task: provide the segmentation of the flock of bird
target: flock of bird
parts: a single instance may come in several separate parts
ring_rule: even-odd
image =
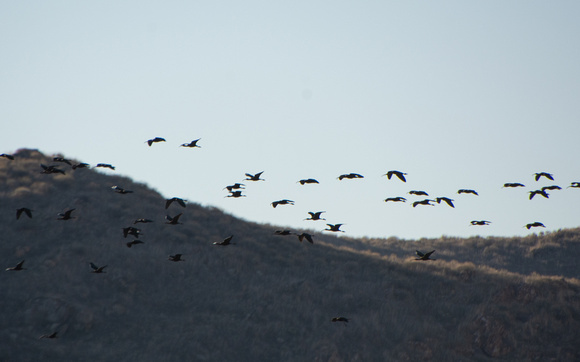
[[[455,209],[454,200],[448,197],[442,196],[413,201],[411,207],[428,206],[444,203],[450,207]],[[122,228],[124,238],[132,235],[135,239],[125,244],[129,248],[145,242],[138,240],[142,234],[140,229],[134,226]],[[227,198],[237,198],[244,197],[245,183],[235,183],[222,188],[228,191]],[[296,235],[301,243],[304,239],[313,245],[314,241],[313,235],[305,232],[297,233],[290,230],[277,230],[273,233],[280,236]],[[563,189],[555,184],[535,190],[529,191],[529,201],[536,196],[549,197],[548,191]],[[62,157],[52,157],[55,163],[67,164],[74,170],[91,167],[86,163],[74,163]],[[56,164],[52,165],[41,164],[41,174],[65,174],[65,171]],[[391,170],[384,174],[389,180],[396,178],[402,182],[406,182],[407,173],[395,170]],[[168,210],[173,203],[185,209],[187,200],[176,197],[165,200],[165,209]],[[57,214],[57,220],[65,221],[74,219],[73,213],[76,209],[72,208]],[[180,218],[184,213],[179,213],[173,216],[166,214],[165,223],[169,225],[181,225]],[[24,215],[32,219],[33,209],[22,207],[16,210],[16,220],[20,219]],[[327,220],[321,216],[326,211],[308,211],[309,217],[303,220],[316,221]],[[265,181],[262,177],[264,171],[254,174],[246,173],[244,181],[254,182]],[[424,252],[416,250],[416,261],[436,260],[430,257],[435,251]],[[361,179],[365,177],[357,173],[340,174],[337,178],[340,182],[345,179]],[[99,266],[90,261],[90,272],[98,274],[105,273],[106,265]],[[220,246],[236,245],[232,241],[234,236],[230,235],[221,241],[213,242],[213,245]],[[345,231],[340,229],[343,223],[332,224],[328,223],[325,231],[337,233]],[[295,205],[294,200],[282,199],[271,202],[273,208],[283,205]],[[553,175],[546,172],[539,172],[534,174],[534,178],[537,182],[543,177],[549,180],[554,181]],[[5,271],[18,271],[27,270],[23,266],[26,261],[22,260],[12,267],[8,267]],[[385,203],[394,202],[406,203],[407,199],[401,196],[385,198]],[[198,145],[199,139],[181,144],[180,147],[195,148],[202,148]],[[130,194],[134,192],[115,185],[110,188],[115,192],[121,194]],[[319,184],[315,178],[308,178],[297,181],[300,185]],[[184,261],[183,254],[168,255],[168,260],[174,262]],[[484,220],[473,220],[469,225],[480,226],[489,225],[492,221]],[[503,188],[514,188],[525,187],[523,183],[515,182],[503,184]],[[470,189],[458,189],[457,194],[479,195],[477,191]],[[420,190],[412,190],[407,193],[414,196],[430,196],[427,192]],[[539,227],[546,227],[543,223],[536,221],[524,225],[528,229]],[[146,141],[149,147],[156,143],[167,141],[163,138],[156,137]],[[141,218],[134,219],[133,225],[153,222],[153,220]],[[98,163],[94,167],[115,170],[112,164]],[[52,339],[57,337],[57,331],[40,336],[40,338]],[[330,320],[336,322],[348,323],[348,318],[342,317],[335,317]],[[0,158],[4,158],[11,161],[15,161],[15,156],[10,154],[0,154]],[[580,182],[572,182],[567,188],[580,188]]]

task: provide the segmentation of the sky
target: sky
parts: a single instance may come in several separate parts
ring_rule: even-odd
[[[242,1],[139,1],[0,1],[0,133],[0,153],[11,153],[20,148],[35,148],[49,155],[58,154],[94,165],[103,161],[116,166],[116,171],[101,171],[126,176],[144,183],[168,197],[178,196],[202,205],[215,207],[249,221],[323,232],[325,221],[305,221],[308,211],[324,211],[328,224],[343,223],[344,237],[436,238],[442,236],[516,236],[580,226],[580,189],[565,188],[580,179],[579,151],[580,119],[580,21],[580,3],[573,1],[404,1]],[[412,202],[425,199],[407,194],[411,190],[425,190],[431,197],[446,196],[455,200],[455,209],[444,205],[411,207]],[[245,198],[227,198],[224,188],[262,170],[265,181],[246,182]],[[555,184],[564,189],[550,192],[550,198],[528,199],[529,191]],[[383,176],[389,169],[407,172],[407,183]],[[534,172],[552,172],[555,181],[533,179]],[[400,196],[407,198],[407,204],[384,203],[385,198]],[[339,181],[337,176],[353,172],[365,178]],[[522,182],[526,187],[519,189],[501,188],[505,182]],[[527,230],[523,225],[538,220],[547,228]],[[200,138],[199,148],[189,149],[178,145]],[[296,203],[272,208],[271,201],[290,199]],[[480,196],[456,194],[460,188],[476,189]],[[319,185],[299,185],[298,179],[317,178]],[[148,146],[144,141],[161,136],[168,142]],[[470,226],[472,220],[491,220],[488,226]]]

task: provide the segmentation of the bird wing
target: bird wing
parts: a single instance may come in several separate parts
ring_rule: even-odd
[[[428,259],[430,256],[431,255],[436,251],[434,250],[430,252],[424,254],[425,259]]]
[[[174,200],[173,198],[171,199],[166,200],[165,209],[169,209],[168,208]]]
[[[100,268],[93,263],[91,262],[89,263],[92,269],[96,271],[97,270]]]
[[[406,178],[404,177],[404,173],[400,172],[395,172],[397,173],[394,173],[401,181],[406,182]]]
[[[185,201],[183,199],[177,198],[176,200],[180,206],[184,207],[185,208],[186,206]]]
[[[420,257],[424,257],[425,255],[425,254],[418,250],[416,250],[416,254]]]
[[[306,233],[303,233],[302,236],[306,238],[306,240],[312,244],[313,244],[313,239],[311,235]]]
[[[21,261],[17,264],[15,268],[17,269],[21,269],[24,262],[24,260]]]

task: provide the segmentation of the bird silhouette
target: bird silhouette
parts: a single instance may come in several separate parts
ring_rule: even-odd
[[[313,244],[313,239],[312,235],[304,232],[298,235],[298,237],[299,241],[301,242],[305,239],[312,244]]]
[[[277,235],[285,236],[293,234],[292,231],[285,229],[283,230],[277,230],[273,233]]]
[[[5,158],[9,160],[14,160],[14,156],[10,154],[8,154],[2,153],[4,154],[0,154],[0,157]]]
[[[235,243],[232,243],[231,240],[233,239],[233,235],[231,235],[227,237],[222,241],[220,242],[214,242],[213,245],[225,246],[230,245],[235,245]]]
[[[535,195],[540,195],[544,197],[545,198],[549,198],[549,194],[544,190],[534,190],[529,192],[529,200],[532,200]]]
[[[184,143],[180,145],[180,147],[184,147],[193,148],[197,147],[198,148],[202,148],[196,144],[201,138],[198,139],[194,140],[189,143]]]
[[[27,269],[22,267],[22,266],[25,260],[22,260],[13,267],[6,268],[5,270],[8,271],[19,271]]]
[[[115,170],[115,167],[110,164],[104,163],[99,163],[94,167],[103,168],[108,168],[112,170]]]
[[[343,174],[338,177],[338,180],[342,180],[346,178],[347,179],[352,179],[363,178],[365,177],[361,175],[356,173],[352,173],[348,174]]]
[[[224,196],[227,197],[237,198],[242,197],[246,197],[246,195],[244,195],[243,196],[242,191],[230,191],[230,195]]]
[[[437,260],[435,259],[431,259],[430,257],[435,251],[436,250],[429,251],[431,252],[424,253],[418,250],[416,250],[416,253],[418,257],[414,260],[420,260],[424,261],[429,260]]]
[[[349,321],[349,319],[345,317],[333,317],[331,320],[331,322],[341,322],[346,326]]]
[[[174,255],[169,255],[168,260],[175,262],[184,261],[184,259],[182,259],[182,255],[184,254],[176,254]]]
[[[153,222],[153,220],[142,218],[138,218],[140,219],[136,219],[133,223],[133,224],[142,223],[149,223]]]
[[[286,199],[282,199],[282,200],[275,201],[271,203],[272,207],[275,208],[279,205],[285,205],[289,204],[290,205],[294,205],[294,201]]]
[[[388,171],[384,176],[386,175],[389,180],[390,180],[393,175],[397,176],[401,181],[406,182],[406,178],[403,176],[407,175],[407,174],[400,171],[392,170],[390,171]]]
[[[108,265],[102,266],[100,266],[100,267],[91,262],[90,261],[90,266],[92,269],[91,273],[105,273],[104,268],[108,267],[106,266]]]
[[[566,187],[569,188],[580,188],[580,182],[571,182],[570,186]]]
[[[506,183],[502,186],[505,188],[513,188],[520,187],[524,187],[526,186],[520,183]]]
[[[385,202],[406,202],[407,200],[403,197],[391,197],[393,198],[388,198],[383,201]]]
[[[128,248],[131,248],[133,245],[142,244],[145,242],[139,240],[132,240],[134,241],[127,242],[126,245]]]
[[[417,201],[413,202],[412,206],[415,207],[419,205],[425,205],[434,206],[434,205],[430,203],[435,201],[434,200],[428,199],[423,199],[425,200]]]
[[[128,235],[131,235],[137,238],[141,235],[141,230],[137,228],[133,227],[125,227],[127,228],[122,228],[124,237],[127,238]]]
[[[155,137],[155,138],[147,140],[146,142],[150,148],[153,143],[163,142],[165,142],[167,141],[163,138],[159,137]]]
[[[492,222],[484,220],[479,221],[473,220],[475,221],[471,221],[470,224],[476,226],[481,226],[488,225]]]
[[[66,172],[62,170],[53,165],[47,166],[43,164],[40,165],[43,170],[43,171],[40,172],[43,174],[48,174],[59,173],[64,175],[65,173]]]
[[[69,209],[62,213],[58,213],[58,217],[57,220],[69,220],[74,218],[76,218],[71,215],[74,210],[76,210],[74,207],[73,209]]]
[[[181,217],[182,213],[179,213],[179,214],[173,217],[169,216],[171,215],[166,215],[166,220],[167,220],[166,224],[174,225],[181,224],[183,224],[179,222],[179,218]]]
[[[184,208],[186,207],[185,200],[177,197],[174,197],[170,199],[167,199],[165,205],[165,209],[169,209],[168,208],[173,202],[177,202],[178,204]]]
[[[299,183],[302,185],[309,184],[319,184],[319,182],[315,179],[310,178],[308,179],[302,179],[296,182]]]
[[[545,229],[545,225],[543,223],[539,222],[532,222],[534,223],[529,223],[524,226],[525,227],[529,230],[533,227],[544,227]]]
[[[472,194],[478,196],[478,194],[475,190],[469,189],[461,189],[456,192],[459,194]]]
[[[253,181],[265,181],[265,180],[260,178],[260,177],[264,171],[257,173],[254,175],[247,173],[245,173],[246,177],[248,177],[244,180]]]
[[[225,190],[226,188],[229,192],[233,192],[233,190],[245,189],[244,184],[239,183],[235,183],[235,184],[224,187]]]
[[[303,219],[305,220],[311,220],[315,221],[318,220],[327,220],[323,218],[321,218],[321,214],[326,212],[324,211],[320,211],[318,212],[308,212],[308,213],[310,216],[310,218]]]
[[[556,185],[553,185],[549,186],[545,186],[541,188],[542,191],[551,190],[561,190],[562,188]]]
[[[535,179],[535,181],[540,181],[538,180],[542,177],[544,177],[548,179],[553,181],[554,179],[552,174],[545,172],[534,173]]]
[[[53,161],[58,162],[60,162],[68,164],[68,165],[72,166],[72,163],[68,160],[62,157],[53,157]]]
[[[40,336],[39,339],[53,339],[58,338],[57,335],[58,332],[56,331],[49,334],[45,334]]]
[[[90,165],[86,163],[81,162],[81,163],[74,164],[72,165],[72,169],[75,170],[78,168],[89,168]]]
[[[439,204],[443,201],[449,205],[450,207],[454,208],[454,206],[453,201],[455,200],[445,197],[438,197],[435,199],[438,204]]]
[[[340,230],[340,227],[345,224],[326,224],[329,228],[323,230],[334,232],[345,232],[342,230]]]
[[[122,194],[126,194],[133,193],[133,191],[129,190],[127,190],[119,186],[112,186],[111,188],[117,193]]]
[[[24,207],[16,210],[16,219],[18,220],[23,213],[27,215],[30,218],[32,218],[32,211],[34,211],[28,208]]]
[[[424,191],[412,190],[407,193],[409,194],[419,196],[428,196],[428,193]]]

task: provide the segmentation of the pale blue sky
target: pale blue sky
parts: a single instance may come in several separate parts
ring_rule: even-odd
[[[402,238],[483,235],[524,235],[532,232],[521,227],[528,222],[543,221],[549,230],[580,226],[580,189],[553,191],[549,200],[527,200],[527,191],[552,184],[564,187],[579,180],[580,90],[580,3],[571,1],[440,1],[436,2],[340,1],[205,1],[94,1],[0,1],[0,117],[3,125],[0,137],[0,153],[30,147],[91,163],[106,162],[117,165],[117,173],[144,182],[168,197],[179,196],[250,220],[297,228],[325,229],[324,223],[303,221],[309,211],[325,211],[329,223],[344,223],[345,235]],[[456,200],[455,210],[444,206],[412,208],[410,204],[384,204],[385,197],[404,196],[410,201],[420,199],[406,194],[410,189],[423,189],[433,196],[448,196]],[[264,172],[265,182],[249,184],[244,199],[225,198],[224,186],[243,180],[245,172]],[[409,173],[407,185],[380,176],[392,168]],[[552,171],[556,182],[533,182],[533,172]],[[338,175],[353,172],[364,174],[364,180],[336,181]],[[479,198],[455,194],[458,188],[474,188],[480,192]],[[201,149],[182,149],[178,145],[201,137]],[[270,202],[285,198],[297,201],[295,206],[270,207]],[[527,188],[517,190],[501,189],[504,182],[523,182]],[[149,147],[143,142],[158,135],[169,142]],[[492,221],[491,226],[475,228],[468,223],[479,218]],[[318,178],[320,185],[298,186],[297,179]]]

